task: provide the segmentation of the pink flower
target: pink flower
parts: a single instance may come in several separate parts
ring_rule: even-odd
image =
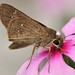
[[[49,63],[47,62],[41,70],[40,73],[40,75],[75,75],[75,69],[74,69],[68,65],[67,65],[63,59],[62,52],[61,52],[58,50],[54,50],[51,48],[52,49],[52,53],[50,57],[50,72],[49,74],[48,69]],[[65,36],[67,36],[69,37],[66,37],[66,39],[64,41],[62,49],[66,51],[63,52],[63,54],[69,57],[75,62],[75,46],[73,46],[75,43],[75,35],[69,36],[67,35],[69,35],[75,33],[75,18],[71,19],[62,29],[62,30]],[[48,50],[44,49],[41,50],[44,50],[40,52],[35,56],[34,56],[30,65],[28,69],[26,71],[26,68],[29,62],[29,60],[23,64],[21,68],[19,70],[16,75],[38,75],[38,69],[40,62],[44,61],[42,60],[48,57]]]

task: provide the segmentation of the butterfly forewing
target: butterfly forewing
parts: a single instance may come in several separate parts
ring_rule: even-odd
[[[47,41],[47,44],[49,42],[55,37],[56,33],[56,31],[52,29],[48,28],[39,22],[31,18],[25,14],[15,8],[10,5],[6,4],[1,4],[0,9],[0,14],[1,20],[3,24],[7,29],[9,40],[15,42],[12,46],[15,44],[15,45],[19,45],[15,47],[17,48],[20,44],[21,42],[23,44],[24,42],[26,46],[26,42],[28,46],[29,45],[38,42],[36,41],[40,42],[40,43],[45,45]],[[48,37],[48,41],[47,39]],[[45,41],[45,44],[44,43]]]

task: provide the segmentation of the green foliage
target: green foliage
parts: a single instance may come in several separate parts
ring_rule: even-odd
[[[66,64],[75,69],[75,62],[69,57],[65,55],[63,55],[63,58]]]

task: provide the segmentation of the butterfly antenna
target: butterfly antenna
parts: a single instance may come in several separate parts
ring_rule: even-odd
[[[72,33],[72,34],[65,36],[64,39],[70,36],[71,36],[75,35],[75,33]]]

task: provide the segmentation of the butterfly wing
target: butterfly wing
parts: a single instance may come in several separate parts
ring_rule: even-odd
[[[8,35],[10,41],[14,41],[13,42],[12,46],[9,47],[11,48],[16,42],[16,45],[20,45],[20,43],[24,43],[23,44],[25,43],[25,46],[31,45],[32,44],[36,42],[39,38],[43,38],[49,35],[50,38],[51,36],[51,38],[55,36],[56,32],[55,30],[48,28],[39,22],[31,18],[17,9],[10,5],[6,4],[1,4],[0,9],[0,17],[3,24],[7,29]],[[18,46],[15,47],[18,48]],[[27,45],[26,44],[27,42]],[[24,48],[24,45],[23,46]]]

